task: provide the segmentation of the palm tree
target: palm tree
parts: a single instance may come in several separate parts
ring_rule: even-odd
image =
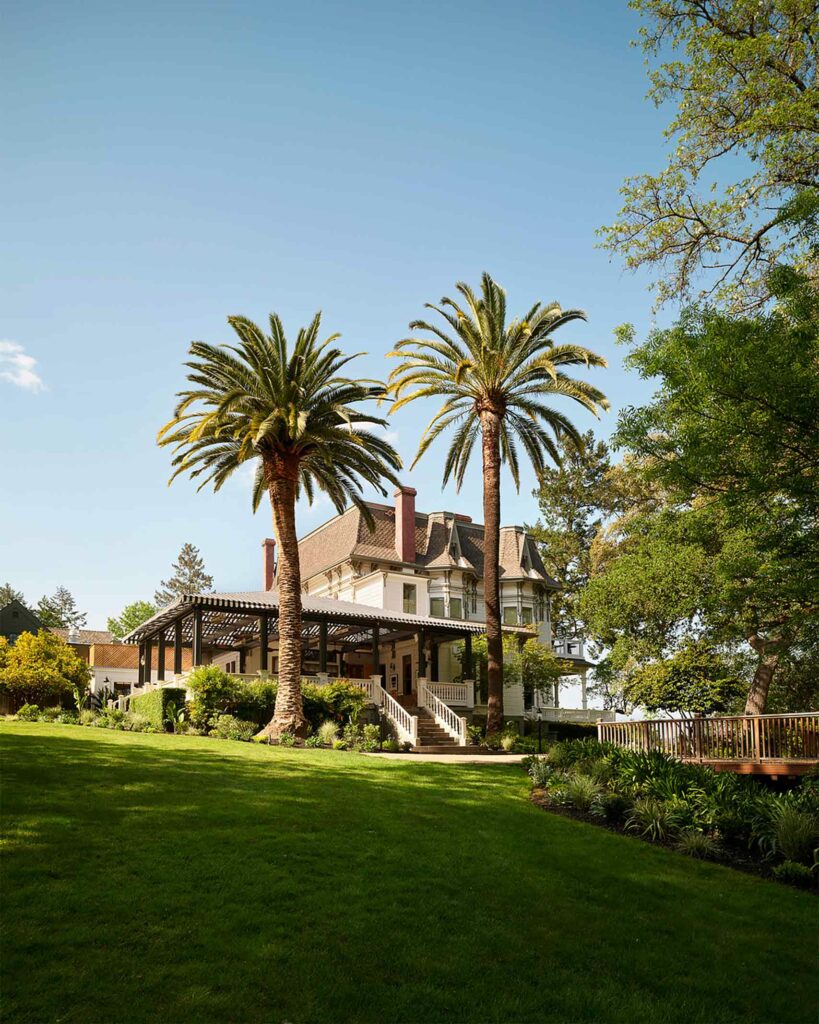
[[[306,730],[301,693],[302,623],[301,578],[295,518],[295,502],[302,492],[311,503],[317,486],[327,494],[340,513],[349,501],[360,508],[366,522],[372,524],[372,515],[360,496],[362,480],[385,495],[384,477],[396,484],[401,459],[389,443],[368,428],[387,425],[385,420],[353,408],[363,401],[384,399],[383,383],[340,376],[340,370],[356,356],[345,356],[335,345],[337,333],[319,342],[320,312],[307,327],[301,329],[291,352],[279,317],[271,313],[269,335],[248,319],[236,315],[227,319],[239,338],[238,344],[217,346],[195,341],[190,346],[187,379],[193,387],[179,393],[173,419],[158,433],[158,444],[175,446],[171,481],[183,473],[201,480],[198,490],[212,483],[215,492],[246,461],[257,460],[252,499],[254,513],[266,491],[271,502],[275,535],[279,548],[277,583],[279,595],[279,682],[275,713],[265,731],[274,737],[286,731],[302,735]]]
[[[547,457],[559,462],[557,442],[567,437],[581,448],[581,435],[565,415],[543,402],[544,397],[561,396],[571,399],[595,414],[609,406],[604,394],[589,384],[566,375],[560,367],[577,365],[606,367],[606,360],[583,347],[571,344],[555,346],[552,336],[559,327],[574,320],[586,320],[581,310],[562,310],[558,303],[536,304],[520,319],[507,323],[505,291],[487,274],[483,274],[480,298],[465,282],[456,284],[463,303],[444,296],[439,305],[426,304],[443,318],[443,328],[420,319],[408,326],[432,336],[401,339],[389,355],[403,360],[390,374],[387,391],[395,398],[392,412],[417,399],[443,395],[444,402],[423,433],[413,467],[437,437],[450,427],[456,430],[444,464],[443,485],[452,477],[460,490],[477,436],[481,437],[483,471],[485,616],[487,631],[489,690],[487,732],[501,729],[503,716],[503,664],[499,585],[500,466],[506,463],[519,490],[519,443],[538,474],[545,468]]]

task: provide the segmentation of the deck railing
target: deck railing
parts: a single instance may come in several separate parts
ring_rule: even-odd
[[[427,689],[439,699],[449,705],[453,704],[469,708],[474,707],[474,683],[451,683],[431,682],[427,684]]]
[[[419,706],[427,709],[437,724],[462,746],[468,745],[469,741],[466,718],[457,715],[454,710],[435,695],[427,684],[419,682],[418,700]]]
[[[776,715],[740,716],[682,719],[664,719],[614,723],[598,722],[598,739],[634,750],[655,750],[684,760],[701,762],[718,761],[754,762],[775,761],[819,761],[819,711]]]

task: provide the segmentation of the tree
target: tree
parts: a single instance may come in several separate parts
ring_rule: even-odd
[[[767,274],[784,257],[804,268],[811,260],[810,248],[800,229],[805,205],[816,207],[819,165],[816,158],[819,129],[819,95],[816,78],[816,49],[819,36],[819,10],[814,0],[631,0],[630,6],[645,18],[639,37],[648,62],[660,58],[651,71],[649,96],[658,105],[677,102],[677,111],[664,133],[672,148],[667,166],[659,173],[628,178],[620,191],[625,202],[615,223],[601,229],[604,248],[623,257],[628,268],[649,267],[660,272],[655,284],[658,302],[691,297],[696,277],[705,275],[704,294],[747,311],[768,299]]]
[[[0,586],[0,609],[14,601],[16,601],[25,606],[25,599],[23,593],[13,587],[10,583],[6,582],[4,585]]]
[[[126,606],[118,617],[109,617],[107,621],[107,628],[116,639],[123,639],[128,634],[150,618],[157,610],[156,606],[149,601],[137,600]]]
[[[80,628],[85,626],[88,616],[78,610],[75,599],[68,589],[59,585],[51,597],[43,596],[38,603],[36,613],[43,626],[50,628]]]
[[[690,643],[682,647],[669,658],[651,662],[637,669],[626,689],[629,699],[636,705],[644,707],[647,711],[682,715],[703,714],[736,713],[741,709],[744,695],[747,691],[747,681],[742,679],[737,664],[706,647]]]
[[[616,503],[608,448],[604,441],[596,441],[591,430],[582,436],[582,446],[578,447],[567,437],[561,438],[558,444],[560,459],[558,467],[546,467],[540,477],[539,486],[533,495],[538,499],[540,517],[535,525],[525,527],[538,545],[546,570],[560,583],[561,589],[550,599],[552,635],[558,640],[584,636],[584,625],[579,613],[579,596],[590,576],[592,542]]]
[[[33,703],[43,706],[48,702],[57,703],[73,694],[75,688],[81,693],[85,692],[91,676],[90,669],[66,643],[46,628],[35,634],[25,632],[20,635],[14,645],[8,647],[0,661],[0,689],[9,694],[16,704]]]
[[[422,435],[414,466],[440,434],[452,427],[455,432],[444,464],[443,485],[452,477],[460,489],[477,437],[481,438],[483,480],[485,613],[488,641],[488,731],[500,730],[503,718],[503,659],[499,588],[500,468],[505,462],[519,488],[519,443],[538,474],[543,472],[548,458],[559,461],[559,442],[564,436],[580,446],[580,435],[568,417],[542,400],[557,397],[568,398],[597,415],[599,409],[609,407],[604,395],[596,388],[563,372],[564,366],[604,367],[606,361],[586,348],[574,344],[554,345],[553,334],[563,325],[586,317],[581,310],[564,310],[556,303],[535,303],[521,319],[507,323],[505,291],[485,272],[479,298],[465,282],[456,284],[463,302],[444,297],[439,305],[426,304],[444,320],[444,328],[423,320],[412,321],[410,330],[421,330],[432,336],[412,336],[399,341],[390,355],[402,360],[390,375],[389,388],[395,399],[393,411],[417,399],[440,396],[445,400]]]
[[[516,635],[503,634],[503,644],[504,686],[522,683],[526,690],[547,694],[551,694],[554,685],[558,683],[561,676],[571,672],[572,667],[569,663],[559,660],[549,646],[542,643],[535,637],[529,638],[521,645]],[[477,685],[482,689],[486,686],[488,674],[488,638],[486,633],[473,637],[471,648],[471,665]],[[463,664],[466,655],[464,642],[460,642],[455,647],[454,653],[457,660]]]
[[[201,342],[191,344],[188,380],[193,388],[180,393],[173,419],[159,432],[158,443],[174,446],[174,474],[202,478],[199,489],[211,483],[216,491],[245,462],[255,459],[257,466],[251,501],[255,512],[266,492],[271,503],[274,530],[279,552],[277,583],[279,598],[279,682],[275,713],[265,731],[273,737],[287,731],[303,735],[307,727],[301,692],[302,628],[301,577],[294,504],[302,491],[311,502],[317,486],[326,493],[340,513],[348,501],[359,508],[365,521],[373,527],[372,514],[360,495],[363,481],[385,495],[384,477],[396,484],[401,459],[389,443],[369,428],[386,426],[386,421],[356,408],[361,402],[382,400],[385,395],[383,383],[344,377],[340,372],[356,356],[345,356],[334,344],[337,334],[319,342],[321,314],[317,313],[308,327],[301,329],[291,350],[278,315],[271,314],[269,336],[245,317],[228,318],[240,341],[236,345],[218,347]]]
[[[213,579],[205,570],[204,561],[197,547],[187,542],[182,545],[177,562],[172,564],[173,574],[170,579],[161,581],[160,586],[155,593],[154,601],[158,608],[165,607],[182,594],[194,594],[212,591]]]
[[[707,561],[712,587],[703,606],[703,591],[696,602],[701,617],[708,605],[710,621],[723,632],[738,629],[759,658],[746,709],[747,713],[762,713],[775,670],[784,653],[798,646],[803,630],[812,629],[819,615],[819,403],[819,294],[805,278],[783,267],[770,277],[770,288],[778,304],[770,313],[749,318],[729,316],[708,308],[687,310],[673,329],[652,332],[645,344],[634,346],[632,333],[624,336],[634,347],[626,362],[647,379],[659,379],[660,387],[649,405],[623,410],[614,440],[640,461],[645,474],[665,487],[673,514],[664,520],[673,527],[669,543],[691,542]],[[656,527],[649,534],[657,541]]]

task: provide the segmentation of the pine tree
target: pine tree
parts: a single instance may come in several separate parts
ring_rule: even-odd
[[[86,625],[87,615],[78,610],[75,599],[68,589],[59,585],[51,597],[43,596],[39,601],[36,612],[44,627],[49,628],[80,628]]]
[[[4,585],[0,586],[0,609],[16,600],[25,606],[26,604],[24,596],[22,592],[14,588],[10,583],[6,582]]]
[[[213,578],[205,572],[204,562],[198,550],[193,544],[185,543],[180,552],[177,562],[172,564],[173,574],[170,579],[161,581],[160,586],[155,593],[154,599],[157,606],[161,608],[170,604],[174,599],[183,594],[192,594],[210,591],[213,586]]]

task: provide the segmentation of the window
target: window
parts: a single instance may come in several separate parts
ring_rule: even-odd
[[[532,608],[523,606],[522,609],[522,618],[521,620],[524,625],[528,625],[532,624],[533,620],[533,612]]]
[[[412,584],[403,584],[403,611],[406,613],[415,614],[417,609],[416,585]]]
[[[450,598],[450,617],[458,619],[463,618],[462,599],[460,598]]]
[[[430,616],[442,618],[445,616],[444,597],[430,598]]]
[[[517,609],[516,606],[506,606],[503,610],[503,623],[506,625],[518,625]]]

